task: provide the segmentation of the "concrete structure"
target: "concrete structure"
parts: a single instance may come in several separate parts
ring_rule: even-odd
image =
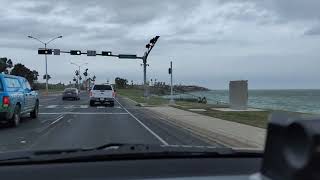
[[[239,81],[230,81],[229,86],[229,99],[230,107],[231,109],[240,110],[246,110],[248,105],[248,81],[246,80],[241,80]]]

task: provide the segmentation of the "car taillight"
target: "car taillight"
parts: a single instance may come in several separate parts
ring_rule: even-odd
[[[116,94],[113,90],[112,95],[114,98],[116,95]]]
[[[92,96],[92,91],[90,91],[89,96]]]
[[[4,107],[8,107],[10,103],[10,100],[8,96],[4,96],[3,99],[3,105]]]

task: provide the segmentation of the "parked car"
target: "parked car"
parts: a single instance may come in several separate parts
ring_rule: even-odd
[[[110,106],[114,106],[114,102],[115,92],[112,86],[113,85],[107,84],[96,84],[95,86],[94,84],[90,92],[90,106],[94,106],[96,103],[97,102],[101,104],[109,104]]]
[[[67,88],[63,91],[62,100],[71,99],[76,100],[80,100],[80,94],[78,89],[76,88]]]
[[[0,97],[1,101],[0,114],[0,120],[5,121],[9,123],[13,126],[18,126],[20,122],[20,116],[26,114],[30,114],[31,118],[37,118],[39,110],[39,102],[38,93],[32,89],[29,83],[26,79],[22,77],[3,74],[0,74]]]

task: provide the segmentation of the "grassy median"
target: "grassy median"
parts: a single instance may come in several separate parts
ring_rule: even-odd
[[[172,107],[175,107],[184,110],[191,111],[188,109],[204,109],[207,111],[199,112],[194,112],[200,114],[209,116],[221,119],[230,121],[249,125],[262,128],[266,128],[267,126],[267,122],[270,111],[259,111],[233,112],[229,112],[214,110],[212,108],[221,106],[213,105],[196,103],[188,102],[179,102],[179,101]]]
[[[143,96],[143,89],[117,89],[117,93],[121,96],[124,96],[129,98],[139,103],[150,105],[163,105],[168,103],[168,100],[165,99],[159,96],[151,96],[147,99],[146,100]]]
[[[204,115],[212,117],[230,121],[244,124],[262,128],[266,128],[269,114],[273,112],[272,110],[258,111],[250,111],[236,112],[228,111],[230,112],[222,111],[218,111],[211,108],[226,107],[226,105],[220,105],[222,104],[215,105],[207,104],[203,104],[195,102],[183,101],[176,101],[176,105],[170,105],[173,107],[184,110]],[[144,99],[143,94],[143,89],[118,89],[117,91],[119,95],[127,97],[139,103],[142,103],[148,105],[153,105],[157,106],[164,105],[168,105],[168,100],[163,98],[160,96],[152,96],[147,100]],[[207,110],[202,112],[200,111],[192,111],[189,109],[204,109]],[[302,113],[289,112],[285,112],[293,115],[301,114]]]

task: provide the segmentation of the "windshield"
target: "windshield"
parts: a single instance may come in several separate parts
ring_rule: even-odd
[[[77,89],[65,89],[64,92],[73,92],[73,93],[77,92]]]
[[[3,82],[0,81],[0,100],[3,105],[0,109],[0,153],[31,150],[44,150],[99,147],[109,143],[154,145],[176,147],[223,147],[247,149],[264,149],[269,115],[276,111],[284,112],[291,116],[318,116],[320,112],[320,55],[319,51],[320,29],[320,0],[294,1],[285,0],[253,1],[220,0],[136,1],[110,1],[98,0],[92,1],[46,0],[36,1],[20,0],[16,1],[0,0],[5,6],[0,6],[0,71]],[[16,76],[23,76],[34,91],[27,91]]]
[[[93,90],[112,90],[111,86],[109,85],[95,85],[93,88]]]

